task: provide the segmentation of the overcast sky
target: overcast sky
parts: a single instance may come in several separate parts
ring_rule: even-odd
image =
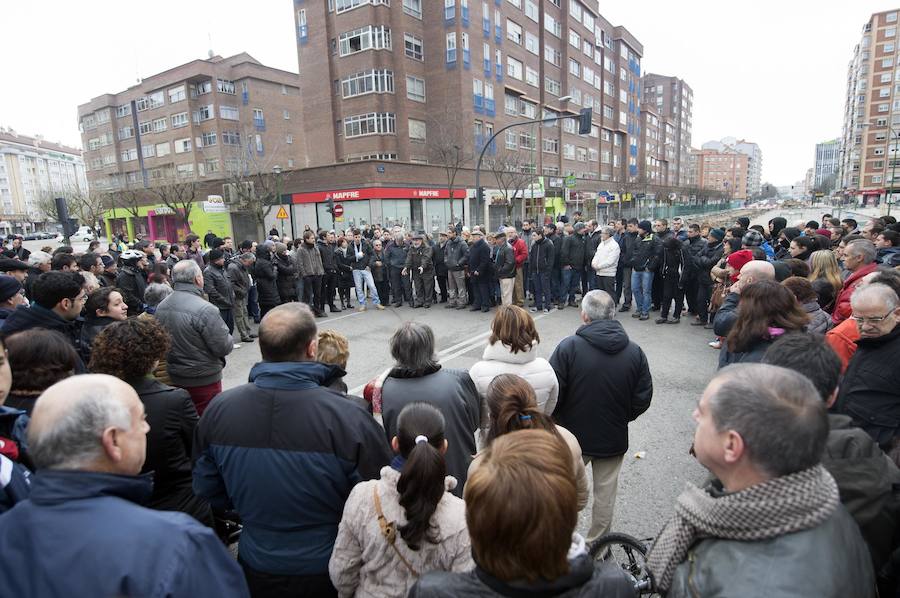
[[[763,151],[763,179],[780,185],[793,184],[814,164],[814,143],[839,136],[842,122],[847,65],[869,14],[894,7],[874,0],[760,0],[749,2],[645,0],[641,2],[602,2],[602,14],[615,25],[625,25],[644,45],[643,71],[683,77],[694,90],[694,146],[729,135],[757,142]],[[291,0],[223,0],[213,1],[157,0],[149,4],[116,0],[46,0],[38,2],[3,1],[0,16],[4,25],[0,40],[0,125],[11,127],[24,134],[41,134],[48,139],[81,146],[76,120],[77,106],[103,93],[120,91],[135,83],[137,76],[147,76],[206,55],[210,47],[224,57],[244,50],[265,64],[294,71],[298,70]]]

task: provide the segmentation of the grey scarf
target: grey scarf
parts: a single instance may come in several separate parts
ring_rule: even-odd
[[[776,478],[735,493],[714,496],[715,488],[710,485],[702,489],[690,484],[678,498],[674,517],[670,519],[654,542],[647,559],[647,564],[656,581],[657,588],[664,592],[670,588],[676,567],[685,560],[690,548],[695,542],[704,538],[716,538],[747,541],[762,540],[816,527],[830,517],[840,503],[838,488],[834,479],[821,464],[808,469]]]

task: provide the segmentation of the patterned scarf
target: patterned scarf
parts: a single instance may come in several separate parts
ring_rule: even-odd
[[[702,538],[716,538],[745,541],[763,540],[816,527],[830,517],[840,503],[837,483],[821,464],[805,470],[773,479],[738,492],[716,496],[714,487],[708,486],[702,489],[690,484],[677,500],[674,517],[666,524],[648,554],[647,563],[659,590],[664,592],[670,589],[676,567],[685,560],[691,546]]]

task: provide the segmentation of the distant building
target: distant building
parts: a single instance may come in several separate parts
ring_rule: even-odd
[[[819,187],[825,179],[832,175],[836,176],[839,170],[840,160],[840,137],[832,140],[816,144],[816,151],[814,173],[814,180],[811,187]]]
[[[686,82],[676,77],[647,73],[642,78],[643,95],[642,100],[642,109],[652,109],[660,120],[660,135],[661,159],[668,176],[662,183],[676,186],[687,186],[689,179],[689,165],[692,137],[692,120],[693,92]]]
[[[88,187],[81,150],[46,141],[38,135],[32,137],[19,134],[13,130],[0,128],[0,230],[5,234],[26,232],[35,230],[35,223],[48,221],[39,204],[41,200],[72,192],[87,193]]]
[[[750,197],[759,193],[761,184],[762,153],[758,145],[755,143],[733,137],[725,137],[718,141],[710,141],[703,144],[701,149],[708,150],[715,150],[721,152],[728,150],[732,150],[747,156],[747,179],[746,183],[747,197]]]
[[[697,186],[703,189],[716,190],[733,199],[745,200],[751,197],[748,185],[750,178],[750,157],[743,153],[726,146],[723,150],[707,149],[704,143],[704,149],[692,151],[692,159],[696,164]]]

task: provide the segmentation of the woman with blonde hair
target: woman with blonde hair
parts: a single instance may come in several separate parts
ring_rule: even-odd
[[[833,307],[834,299],[838,296],[843,286],[840,267],[834,253],[828,250],[820,250],[812,253],[810,259],[811,272],[808,277],[819,295],[819,303],[824,311],[831,313]],[[822,283],[814,284],[818,281],[824,281],[830,286],[833,293],[829,296],[827,289]]]
[[[490,383],[500,374],[515,374],[522,377],[533,387],[538,407],[543,413],[551,414],[556,406],[559,389],[557,377],[552,367],[546,359],[537,356],[540,339],[533,317],[523,308],[512,305],[498,307],[491,325],[491,336],[482,356],[482,360],[472,366],[469,373],[475,384],[481,397],[485,397]]]

